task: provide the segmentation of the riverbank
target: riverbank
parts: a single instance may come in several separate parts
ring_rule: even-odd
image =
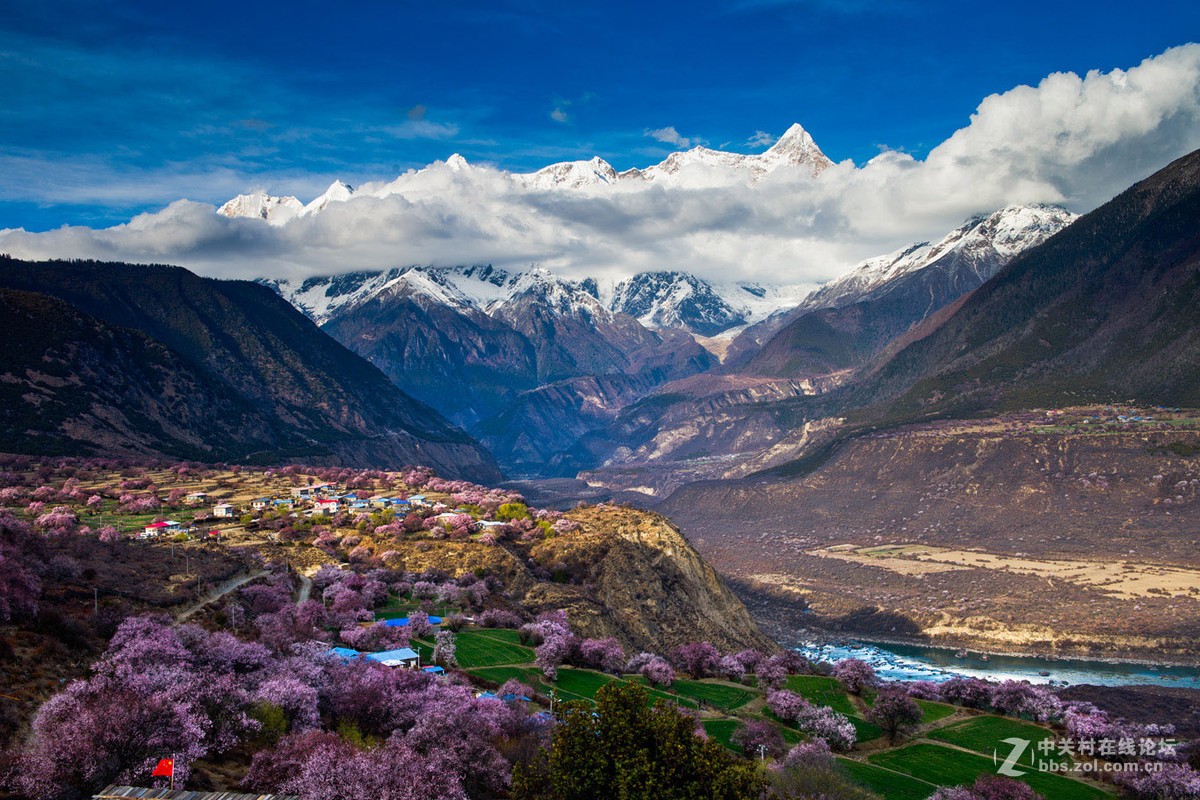
[[[954,645],[940,642],[935,643],[916,637],[901,637],[864,633],[834,635],[827,631],[805,630],[799,635],[813,641],[836,642],[852,641],[878,645],[923,648],[953,654],[964,650],[977,657],[985,654],[988,658],[1005,657],[1043,660],[1047,662],[1078,661],[1158,668],[1180,668],[1200,670],[1200,657],[1190,660],[1154,659],[1134,657],[1116,656],[1094,651],[1085,651],[1068,655],[1040,652],[1029,652],[1017,650],[1003,650],[992,648],[981,648],[976,644]]]
[[[798,633],[791,646],[811,660],[831,662],[847,658],[858,658],[868,663],[885,679],[902,681],[925,680],[940,682],[957,677],[973,677],[996,681],[1011,679],[1061,686],[1086,685],[1105,686],[1151,686],[1200,688],[1200,667],[1110,660],[1077,659],[1061,657],[1050,659],[1033,655],[989,654],[985,661],[981,652],[969,651],[962,657],[953,649],[918,644],[872,641],[842,637],[807,638]]]

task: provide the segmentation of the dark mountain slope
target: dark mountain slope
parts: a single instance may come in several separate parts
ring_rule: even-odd
[[[874,404],[854,416],[892,422],[930,415],[976,414],[991,409],[1012,409],[1091,401],[1131,400],[1146,404],[1200,406],[1200,154],[1199,150],[1141,182],[1038,247],[1018,257],[971,296],[943,324],[899,352],[849,394],[847,406]]]
[[[212,457],[215,443],[227,444],[221,456],[243,457],[272,444],[270,428],[243,399],[209,380],[171,350],[142,333],[104,323],[50,296],[0,289],[0,311],[6,323],[0,329],[0,449],[9,452],[72,454],[116,451],[140,455],[165,454],[182,458]]]
[[[918,317],[908,316],[886,300],[852,304],[846,307],[818,309],[804,313],[773,336],[745,366],[730,371],[734,374],[757,375],[773,377],[804,378],[828,375],[845,369],[863,366],[893,338],[906,330]]]
[[[322,327],[327,333],[374,364],[407,393],[436,408],[462,426],[469,427],[483,417],[500,412],[516,394],[537,386],[536,352],[528,340],[502,322],[474,309],[454,309],[414,292],[409,296],[374,297],[345,314],[337,315]]]
[[[523,286],[483,310],[470,304],[483,302],[456,291],[444,272],[412,270],[412,281],[399,280],[361,301],[346,304],[324,322],[323,330],[383,370],[399,387],[442,412],[485,441],[500,462],[519,473],[538,472],[548,465],[546,474],[572,474],[579,456],[591,465],[587,455],[572,454],[580,438],[605,425],[625,406],[664,382],[706,371],[716,360],[688,334],[679,330],[649,330],[629,314],[609,312],[597,299],[594,286],[555,279],[550,275],[503,276],[503,281],[517,280]],[[469,271],[448,273],[473,291],[479,288],[463,278]],[[430,284],[445,290],[445,297],[431,292]],[[342,289],[335,281],[329,291]]]
[[[499,474],[493,460],[476,442],[429,408],[405,395],[372,365],[345,349],[269,289],[249,282],[203,279],[181,268],[110,263],[24,262],[6,258],[0,261],[0,286],[51,295],[108,324],[139,331],[174,353],[216,393],[237,398],[254,409],[274,448],[283,457],[301,450],[310,457],[321,453],[343,464],[387,466],[422,462],[448,473],[491,479]],[[242,443],[209,443],[215,457],[245,452]]]

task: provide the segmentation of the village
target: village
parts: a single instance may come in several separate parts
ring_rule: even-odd
[[[328,523],[339,513],[354,515],[388,514],[402,517],[415,510],[432,513],[422,517],[444,525],[463,524],[463,515],[471,518],[468,524],[472,532],[498,531],[506,526],[506,522],[490,519],[476,519],[479,509],[451,508],[440,499],[431,499],[422,494],[388,496],[349,491],[335,483],[317,483],[288,489],[287,496],[262,496],[238,503],[222,500],[211,504],[210,493],[203,491],[188,492],[184,497],[184,505],[197,511],[188,523],[160,517],[144,525],[138,538],[152,540],[184,534],[189,537],[217,537],[232,524],[239,527],[254,526],[265,517],[277,518],[282,515],[291,515],[308,519],[315,524]],[[211,510],[208,516],[202,513],[204,508]]]
[[[283,785],[256,781],[252,760],[268,760],[284,742],[302,742],[313,729],[350,743],[389,735],[401,712],[382,711],[402,697],[421,697],[426,720],[437,720],[441,703],[454,703],[465,721],[480,713],[509,715],[511,741],[526,735],[543,747],[571,708],[598,709],[614,691],[633,691],[692,719],[690,725],[740,762],[786,762],[796,748],[818,747],[817,764],[890,800],[913,800],[994,772],[988,756],[994,740],[1015,734],[1033,740],[1071,735],[1067,705],[1042,688],[975,681],[904,685],[878,680],[863,662],[815,663],[763,640],[721,640],[694,615],[635,635],[638,619],[657,613],[646,606],[627,613],[599,601],[596,569],[621,526],[666,526],[646,512],[605,503],[564,513],[531,507],[511,491],[440,479],[427,470],[391,472],[289,467],[257,468],[191,465],[42,464],[10,458],[0,499],[13,519],[54,548],[55,602],[91,625],[108,625],[108,659],[115,663],[146,646],[160,658],[191,647],[195,674],[216,681],[213,664],[252,659],[222,680],[241,681],[244,713],[274,734],[272,740],[241,734],[250,746],[229,777],[211,770],[204,741],[195,742],[188,787],[273,789]],[[1045,797],[1101,800],[1111,784],[1037,772],[1025,780]],[[64,678],[43,680],[40,691],[57,692],[66,678],[85,679],[81,664],[64,663]],[[139,691],[163,692],[150,672],[130,671],[126,680]],[[1086,719],[1129,737],[1143,729],[1092,713]],[[455,736],[481,737],[490,722],[454,722]],[[0,692],[30,693],[34,685],[14,682],[27,668],[14,669]],[[121,786],[113,783],[97,796],[120,796]],[[40,650],[26,646],[31,666]],[[622,573],[636,567],[626,555]],[[896,724],[896,707],[908,716]]]

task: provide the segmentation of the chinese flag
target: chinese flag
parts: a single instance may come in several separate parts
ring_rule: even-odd
[[[161,759],[151,774],[153,776],[160,776],[173,777],[173,759]]]

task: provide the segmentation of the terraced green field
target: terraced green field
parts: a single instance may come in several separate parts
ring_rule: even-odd
[[[743,748],[732,742],[732,735],[742,725],[739,721],[731,719],[720,719],[718,720],[706,720],[702,724],[709,737],[735,752],[740,753],[744,752]]]
[[[742,706],[760,696],[757,691],[745,687],[729,684],[702,682],[683,679],[675,681],[668,691],[682,696],[704,701],[710,706],[731,710]]]
[[[851,717],[858,716],[860,712],[852,703],[838,681],[831,677],[808,675],[793,675],[788,678],[786,688],[801,695],[814,704],[828,706],[841,713]]]
[[[537,683],[544,678],[540,672],[531,666],[527,667],[506,666],[502,667],[478,668],[469,670],[469,674],[501,684],[511,679],[515,679],[535,688]]]
[[[456,637],[456,657],[460,665],[465,668],[495,666],[505,664],[520,664],[532,662],[534,658],[533,650],[517,643],[516,631],[480,629],[460,632]]]
[[[529,685],[537,691],[548,696],[552,693],[560,701],[580,700],[592,703],[598,690],[606,684],[624,679],[587,670],[564,667],[559,669],[557,682],[550,683],[538,669],[531,666],[507,666],[469,669],[470,674],[499,683],[515,678]],[[652,700],[660,700],[694,710],[697,704],[690,699],[647,686],[647,690]],[[646,685],[644,681],[638,676],[628,679]]]
[[[868,759],[871,764],[904,773],[920,780],[940,785],[949,786],[973,783],[982,774],[995,772],[998,766],[989,758],[945,746],[927,743],[916,743],[890,751],[874,754]],[[1055,800],[1095,800],[1105,796],[1099,789],[1059,775],[1036,772],[1029,772],[1020,778],[1045,797]]]
[[[943,703],[917,699],[916,702],[923,712],[921,723],[926,724],[938,721],[953,714],[958,710],[954,706]]]
[[[838,762],[853,779],[880,795],[886,800],[925,800],[938,788],[934,785],[909,776],[863,762],[838,757]]]
[[[617,679],[606,675],[590,671],[563,667],[558,670],[558,679],[553,685],[560,699],[577,699],[594,700],[596,692],[601,688]]]
[[[1033,748],[1037,742],[1046,738],[1055,738],[1055,734],[1049,730],[1031,723],[1008,718],[992,716],[984,716],[951,725],[928,734],[929,738],[936,739],[990,756],[994,750],[1000,749],[1002,753],[1007,752],[1008,745],[1003,744],[1003,740],[1009,738],[1018,738],[1030,741]],[[1051,753],[1040,757],[1045,760],[1063,763],[1071,761],[1068,756]]]

